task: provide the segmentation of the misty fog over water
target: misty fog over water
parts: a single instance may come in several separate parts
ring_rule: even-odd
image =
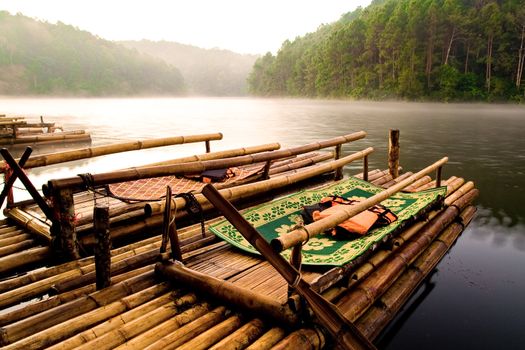
[[[278,142],[284,147],[304,144],[362,130],[369,132],[367,138],[343,147],[345,154],[371,146],[376,148],[370,159],[370,169],[387,167],[388,128],[400,129],[401,164],[406,171],[416,171],[446,155],[450,159],[444,170],[443,179],[455,175],[475,182],[480,191],[477,216],[427,282],[413,297],[403,313],[381,338],[379,348],[408,349],[521,348],[524,342],[525,309],[523,267],[525,263],[525,157],[525,107],[514,105],[407,103],[399,102],[361,102],[296,99],[209,98],[81,99],[60,99],[0,98],[0,114],[23,115],[29,119],[44,116],[44,120],[63,125],[65,130],[85,129],[91,133],[94,145],[130,140],[216,132],[223,132],[224,140],[211,142],[212,151]],[[95,173],[149,163],[182,155],[204,153],[204,143],[125,153],[30,170],[28,174],[38,188],[48,179],[88,172]],[[346,168],[346,174],[358,173],[361,162]],[[44,148],[36,146],[35,153],[45,153],[62,148]],[[22,200],[25,194],[18,192],[15,197]],[[12,149],[20,155],[21,149]]]

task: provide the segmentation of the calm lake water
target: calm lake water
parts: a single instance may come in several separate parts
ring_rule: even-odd
[[[346,153],[373,145],[376,150],[370,159],[371,167],[386,168],[387,129],[396,128],[401,130],[401,165],[407,170],[418,170],[446,155],[451,159],[444,169],[444,178],[455,175],[474,181],[481,192],[477,216],[450,252],[438,266],[430,279],[419,289],[402,313],[382,336],[378,344],[383,349],[523,349],[525,342],[525,207],[525,106],[460,104],[386,103],[278,99],[222,98],[104,99],[0,99],[0,113],[22,115],[36,118],[43,114],[45,121],[55,121],[69,130],[79,128],[91,131],[94,145],[134,139],[218,132],[225,134],[223,140],[212,142],[212,151],[280,141],[283,147],[303,144],[361,130],[369,132],[367,138],[344,148]],[[136,152],[132,152],[70,163],[30,171],[30,177],[39,186],[49,179],[87,172],[94,173],[157,161],[191,153],[204,153],[203,143]],[[357,173],[360,163],[346,168],[348,174]],[[49,148],[35,148],[35,153],[50,152]],[[23,199],[25,194],[18,192],[17,199]]]

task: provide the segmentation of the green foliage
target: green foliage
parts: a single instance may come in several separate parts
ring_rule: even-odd
[[[525,23],[525,0],[376,0],[367,8],[344,14],[339,21],[321,27],[318,31],[285,43],[275,56],[264,56],[256,62],[249,81],[250,92],[256,95],[275,95],[366,98],[376,99],[397,98],[414,100],[431,99],[446,101],[463,100],[505,100],[520,101],[525,98],[525,77],[520,74],[520,47],[523,57],[525,50],[522,40]]]
[[[143,55],[117,44],[99,38],[89,33],[59,22],[55,25],[45,22],[37,21],[21,15],[13,16],[4,11],[0,13],[0,94],[12,95],[19,94],[102,95],[171,94],[179,94],[184,92],[184,81],[179,71],[160,60]]]

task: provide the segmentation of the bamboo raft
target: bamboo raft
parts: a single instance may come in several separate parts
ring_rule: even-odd
[[[41,144],[67,143],[78,142],[91,142],[91,135],[84,130],[78,130],[64,131],[62,126],[58,126],[53,123],[45,122],[41,116],[39,122],[31,122],[22,117],[8,117],[4,114],[0,114],[0,145],[16,145]]]
[[[326,322],[301,296],[299,280],[340,315],[366,339],[346,348],[374,348],[366,342],[376,339],[447,252],[474,216],[476,209],[472,204],[479,193],[473,183],[456,176],[441,180],[445,158],[416,173],[402,172],[398,160],[399,150],[395,135],[391,139],[389,170],[368,170],[368,157],[374,149],[368,148],[343,157],[341,145],[365,137],[366,133],[361,132],[283,151],[275,144],[212,153],[207,140],[207,154],[106,174],[91,174],[89,184],[74,178],[49,181],[44,191],[55,203],[46,209],[37,203],[10,203],[5,212],[8,218],[0,223],[0,344],[6,349],[99,349],[299,349],[345,348],[330,332]],[[215,211],[206,194],[194,194],[206,214],[204,234],[200,223],[188,222],[185,198],[167,196],[161,200],[128,204],[105,198],[104,192],[94,194],[85,191],[108,183],[233,166],[262,165],[259,176],[218,189],[221,195],[246,211],[255,204],[304,188],[322,188],[342,179],[342,166],[362,160],[363,170],[354,176],[386,189],[356,208],[343,212],[340,216],[289,235],[291,240],[271,243],[275,252],[292,246],[296,255],[290,263],[302,272],[292,282],[274,267],[274,259],[245,253],[217,238],[208,228],[225,219]],[[302,267],[299,259],[304,232],[312,236],[399,191],[420,192],[436,186],[447,186],[443,205],[421,215],[394,236],[380,244],[358,264],[336,267]],[[87,214],[75,222],[62,215],[46,217],[46,210]],[[45,160],[21,157],[18,163],[38,166]],[[336,152],[320,155],[307,153],[334,146]],[[46,161],[61,162],[60,157],[45,157]],[[349,331],[341,330],[341,339]],[[109,236],[114,246],[109,250]]]

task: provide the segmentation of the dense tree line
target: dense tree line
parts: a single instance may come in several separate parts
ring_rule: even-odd
[[[98,95],[181,94],[185,88],[184,81],[179,71],[161,60],[144,55],[118,44],[100,38],[71,26],[62,23],[52,24],[35,20],[19,14],[14,16],[4,11],[0,11],[0,94],[8,95],[27,94]]]
[[[228,50],[216,49],[205,49],[174,42],[141,40],[143,41],[134,41],[120,42],[125,46],[136,49],[143,53],[160,58],[179,69],[183,76],[190,94],[214,96],[237,96],[246,95],[248,90],[246,80],[258,55],[243,55]]]
[[[524,100],[525,26],[525,0],[376,0],[369,6],[344,15],[337,22],[321,26],[317,31],[284,43],[275,56],[269,53],[257,60],[249,77],[249,89],[253,94],[267,96],[273,95],[372,98],[377,99],[393,98],[451,100]]]

